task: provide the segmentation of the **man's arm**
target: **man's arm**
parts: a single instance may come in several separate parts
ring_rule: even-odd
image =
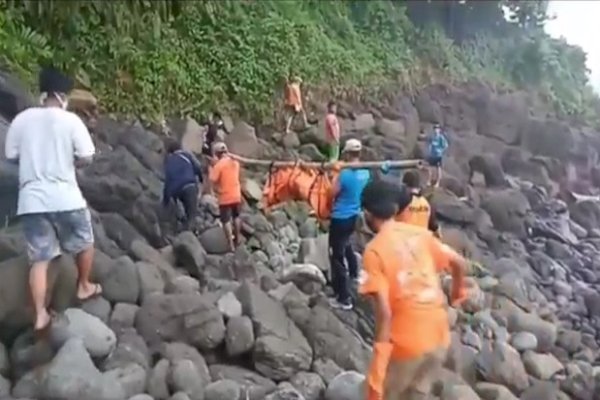
[[[5,140],[5,156],[8,161],[12,163],[18,164],[19,156],[19,145],[21,134],[21,120],[18,115],[9,126]]]
[[[217,162],[217,163],[211,166],[209,170],[209,178],[210,182],[214,184],[218,184],[220,177],[221,164]]]
[[[431,238],[432,254],[437,268],[440,271],[449,269],[451,273],[452,277],[451,305],[458,305],[465,295],[465,272],[467,268],[467,261],[459,254],[449,246],[432,236]]]
[[[363,256],[363,270],[361,271],[359,293],[363,295],[368,295],[372,300],[374,307],[376,322],[376,327],[375,342],[389,342],[391,333],[391,308],[389,302],[389,289],[387,280],[382,269],[382,262],[378,254],[371,250],[367,249]]]
[[[343,186],[346,175],[345,170],[341,170],[337,176],[334,179],[332,183],[332,193],[333,199],[336,199],[341,191]]]
[[[88,165],[93,161],[93,157],[95,153],[95,147],[88,129],[78,116],[73,115],[72,139],[75,159],[75,166],[78,168],[84,167]]]
[[[200,161],[199,161],[195,155],[190,152],[186,153],[193,167],[195,173],[201,183],[202,183],[203,178],[202,177],[202,169]]]

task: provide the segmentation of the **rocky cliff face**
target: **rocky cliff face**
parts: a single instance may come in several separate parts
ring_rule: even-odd
[[[28,327],[27,272],[23,243],[17,226],[0,231],[0,398],[29,399],[168,400],[234,400],[251,399],[360,400],[359,389],[369,360],[372,319],[369,308],[360,301],[355,312],[332,311],[325,300],[324,285],[328,269],[326,239],[304,205],[291,203],[266,215],[256,209],[266,171],[245,170],[244,192],[247,202],[243,210],[245,244],[234,254],[227,254],[224,238],[215,218],[218,212],[214,197],[202,197],[201,235],[173,234],[174,228],[160,209],[162,143],[159,136],[139,125],[99,118],[94,137],[100,151],[95,163],[80,173],[80,184],[93,211],[97,246],[94,275],[104,288],[103,296],[74,309],[75,269],[70,257],[57,259],[50,271],[51,303],[55,310],[67,310],[47,341],[36,344]],[[447,87],[439,85],[426,88],[414,99],[400,95],[381,104],[340,109],[345,137],[361,137],[371,158],[398,158],[422,155],[419,134],[437,120],[448,126],[451,146],[442,188],[433,194],[447,242],[484,266],[472,274],[479,287],[461,310],[449,309],[453,339],[446,367],[436,386],[436,397],[445,400],[575,399],[600,400],[600,204],[594,199],[599,132],[555,119],[526,93],[496,93],[482,85]],[[232,149],[247,156],[286,157],[293,153],[317,160],[322,127],[287,136],[240,122],[230,122],[232,133],[227,139]],[[171,129],[190,150],[199,148],[201,128],[192,120],[172,122]],[[10,216],[15,195],[14,173],[3,167],[1,177],[9,183],[0,187],[4,214]],[[0,81],[0,93],[22,101],[22,94]],[[472,186],[466,182],[472,168],[476,173]],[[4,123],[12,116],[3,112]]]

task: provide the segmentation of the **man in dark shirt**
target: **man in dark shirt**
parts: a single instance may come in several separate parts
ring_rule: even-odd
[[[169,137],[165,144],[167,155],[165,160],[164,169],[165,180],[163,191],[163,206],[167,206],[173,200],[181,202],[184,208],[186,217],[185,222],[185,230],[195,230],[195,223],[197,212],[197,203],[199,191],[198,184],[203,182],[201,165],[194,155],[188,152],[183,151],[178,141]]]
[[[208,123],[207,128],[204,137],[202,151],[203,155],[208,157],[212,157],[212,148],[213,144],[217,141],[218,135],[218,130],[223,130],[226,134],[230,134],[226,128],[221,116],[219,112],[214,112],[211,118]]]

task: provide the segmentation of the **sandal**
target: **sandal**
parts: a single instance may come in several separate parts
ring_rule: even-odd
[[[80,304],[97,297],[103,293],[102,288],[100,284],[95,283],[94,286],[94,291],[89,295],[83,298],[81,298],[77,297],[77,300]]]

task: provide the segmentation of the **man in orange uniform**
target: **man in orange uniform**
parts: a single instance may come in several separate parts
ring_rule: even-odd
[[[373,358],[367,379],[367,400],[411,400],[428,398],[433,381],[443,363],[450,340],[450,332],[445,300],[438,274],[449,266],[452,273],[452,305],[457,304],[464,296],[463,284],[466,261],[454,251],[439,241],[427,230],[416,226],[393,221],[399,204],[404,210],[410,203],[411,197],[409,191],[390,182],[378,180],[370,182],[362,193],[362,205],[367,224],[376,234],[364,251],[363,262],[364,268],[361,274],[359,292],[373,299],[376,318],[376,327]]]
[[[241,192],[240,173],[240,166],[239,162],[231,157],[228,152],[226,144],[222,142],[218,142],[213,145],[214,163],[209,173],[210,180],[218,194],[220,218],[224,231],[225,235],[228,240],[231,251],[235,251],[235,246],[240,243],[241,237],[241,222],[239,218],[242,196]]]
[[[290,133],[293,120],[298,114],[301,114],[305,129],[308,125],[308,121],[303,105],[301,90],[301,85],[302,81],[301,78],[296,76],[286,82],[285,95],[286,124],[286,133]]]
[[[415,170],[409,170],[404,174],[403,179],[404,184],[410,192],[411,196],[411,200],[410,204],[396,215],[396,221],[419,226],[430,230],[439,238],[439,226],[436,217],[435,211],[426,198],[422,195],[419,172]]]

